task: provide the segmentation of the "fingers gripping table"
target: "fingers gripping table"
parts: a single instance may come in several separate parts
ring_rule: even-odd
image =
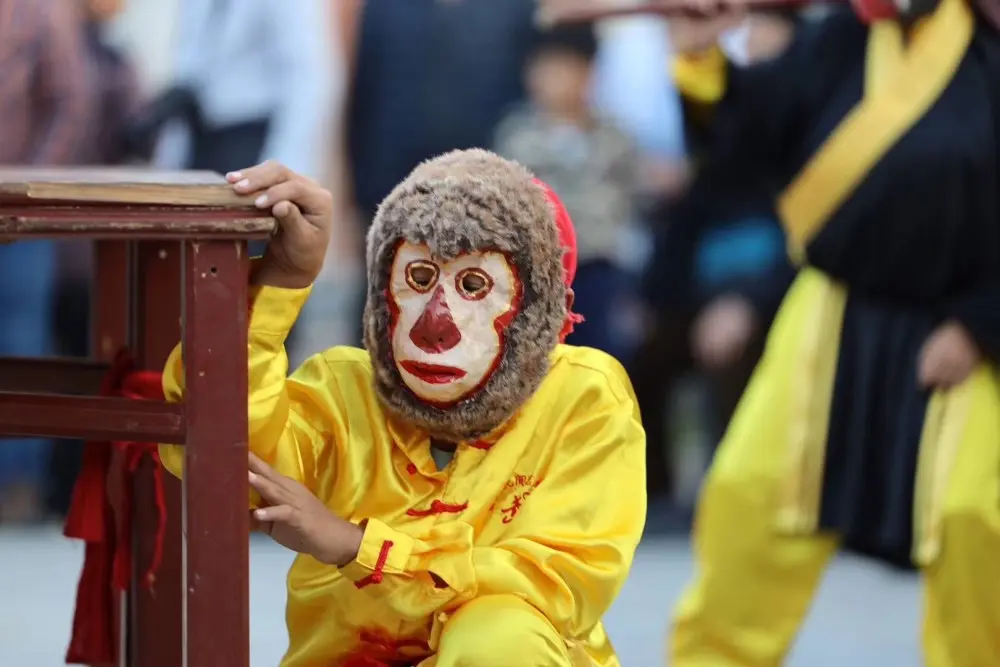
[[[0,169],[0,242],[56,238],[92,239],[95,256],[92,310],[91,360],[39,359],[0,359],[0,435],[86,439],[96,451],[110,452],[106,489],[92,513],[105,514],[127,556],[125,593],[114,592],[105,623],[113,655],[99,663],[167,667],[246,667],[249,663],[247,470],[247,240],[268,237],[275,221],[235,194],[218,175],[198,172],[173,173],[136,170],[46,170]],[[109,395],[108,371],[127,355],[137,368],[159,371],[177,340],[183,341],[187,394],[184,405]],[[145,444],[145,456],[129,456],[136,450],[116,446],[158,442],[185,444],[186,475],[183,484],[159,472],[154,448]],[[156,538],[165,507],[165,533]],[[78,608],[77,619],[94,612]],[[147,569],[162,554],[159,566]]]

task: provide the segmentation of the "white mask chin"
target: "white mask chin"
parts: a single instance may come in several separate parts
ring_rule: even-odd
[[[484,385],[499,364],[503,351],[503,332],[516,312],[521,284],[504,254],[497,252],[476,252],[463,255],[447,263],[434,259],[426,246],[404,243],[397,250],[393,261],[389,289],[390,306],[396,309],[391,330],[391,343],[395,364],[406,386],[421,399],[431,404],[448,405],[466,398]]]

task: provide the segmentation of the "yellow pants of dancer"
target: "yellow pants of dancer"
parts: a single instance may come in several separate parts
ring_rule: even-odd
[[[838,546],[837,536],[827,534],[792,535],[778,532],[775,521],[787,468],[786,442],[780,435],[783,421],[788,419],[789,389],[776,375],[782,372],[784,350],[772,340],[724,439],[703,488],[695,526],[696,577],[678,604],[668,647],[669,667],[771,667],[782,664],[805,616],[825,567]],[[969,399],[941,496],[937,524],[941,551],[923,570],[925,585],[923,643],[927,667],[987,667],[1000,665],[1000,393],[994,369],[983,366],[956,391],[966,392]],[[785,303],[782,316],[792,316],[796,304]]]
[[[565,642],[545,617],[533,607],[519,598],[511,595],[492,595],[476,599],[462,606],[447,622],[442,631],[436,655],[420,663],[420,667],[570,667],[571,663]]]

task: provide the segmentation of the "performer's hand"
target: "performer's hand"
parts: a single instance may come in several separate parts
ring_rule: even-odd
[[[920,385],[926,388],[935,388],[946,389],[960,384],[966,380],[981,360],[981,352],[970,334],[962,324],[950,320],[938,327],[925,342],[919,355],[918,378]]]
[[[319,561],[331,565],[344,566],[356,558],[363,536],[363,528],[332,514],[320,500],[301,484],[278,473],[252,452],[249,456],[249,480],[252,487],[258,491],[267,506],[254,511],[251,516],[254,529],[268,534],[278,543],[296,552],[310,555]]]
[[[672,48],[678,53],[696,53],[703,52],[715,46],[722,34],[738,26],[748,17],[744,0],[687,0],[687,16],[671,16],[668,23]]]
[[[333,212],[333,199],[330,192],[310,179],[295,173],[280,163],[269,161],[259,165],[228,174],[227,179],[240,194],[254,196],[257,207],[271,210],[279,225],[276,235],[269,241],[264,260],[254,275],[254,283],[291,288],[302,288],[310,286],[321,271],[331,235]]]
[[[719,370],[737,361],[744,353],[757,325],[757,317],[752,305],[743,297],[730,295],[718,297],[699,313],[692,328],[692,353],[696,360],[709,370]]]
[[[655,197],[670,201],[675,200],[685,192],[690,184],[693,176],[691,165],[685,160],[648,160],[641,165],[641,182],[644,190]]]

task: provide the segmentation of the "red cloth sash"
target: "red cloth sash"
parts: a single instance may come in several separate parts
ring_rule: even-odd
[[[162,471],[155,443],[93,441],[85,443],[81,470],[75,484],[63,535],[85,541],[85,556],[78,587],[72,634],[66,657],[66,664],[117,664],[118,644],[114,625],[119,594],[129,589],[132,575],[132,507],[133,477],[143,459],[148,456],[153,460],[155,501],[159,515],[153,556],[140,584],[148,588],[153,584],[161,561],[166,527],[166,515]],[[136,371],[134,361],[123,350],[117,356],[101,387],[101,395],[125,397],[140,400],[164,400],[160,372]],[[108,493],[120,482],[120,502],[112,503]],[[113,452],[120,453],[120,464],[114,461]]]

